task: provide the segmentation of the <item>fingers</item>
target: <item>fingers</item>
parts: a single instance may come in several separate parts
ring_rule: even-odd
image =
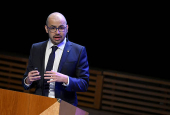
[[[44,77],[44,79],[48,79],[49,81],[47,81],[47,83],[56,82],[57,78],[56,80],[56,77]],[[49,80],[49,79],[50,79],[51,80]]]
[[[56,80],[49,80],[51,81],[47,81],[47,83],[56,82]]]
[[[33,71],[29,71],[32,73],[38,72],[38,70],[31,70]]]
[[[56,79],[56,77],[44,77],[44,79]]]
[[[30,80],[31,82],[36,81],[41,79],[41,76],[33,76],[35,77],[31,77]]]
[[[48,79],[49,81],[47,81],[47,83],[56,82],[56,72],[55,73],[52,69],[51,71],[46,71],[46,75],[45,73],[44,76],[51,76],[49,77],[44,77],[44,79]],[[55,77],[53,77],[54,75]],[[49,80],[49,79],[50,79],[51,80]]]
[[[36,70],[32,70],[34,71],[30,71],[29,74],[40,73]]]
[[[30,78],[31,77],[41,74],[36,70],[31,71],[29,74],[30,74]]]
[[[55,73],[52,69],[51,71],[46,71],[45,73],[49,74],[52,73],[50,74]]]
[[[30,71],[28,75],[29,82],[30,80],[31,82],[36,81],[41,79],[41,76],[39,76],[40,73],[36,70],[32,70],[34,71]]]
[[[52,69],[51,71],[46,71],[46,75],[45,73],[44,76],[54,76],[56,75],[56,71],[55,73]],[[50,77],[50,78],[51,78],[52,77]]]
[[[46,71],[46,73],[44,75],[44,79],[48,79],[50,81],[47,81],[47,83],[54,82],[65,82],[66,81],[65,78],[68,80],[68,77],[65,77],[66,75],[56,72],[52,70],[53,71]]]
[[[55,74],[44,74],[44,76],[55,76]]]

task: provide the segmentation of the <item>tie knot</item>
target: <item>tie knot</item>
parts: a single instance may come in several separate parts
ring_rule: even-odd
[[[52,46],[52,52],[54,52],[59,48],[57,46]]]

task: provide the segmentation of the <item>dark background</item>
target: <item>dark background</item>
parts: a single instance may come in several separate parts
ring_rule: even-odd
[[[0,38],[1,36],[0,49],[1,53],[5,53],[22,56],[28,57],[30,50],[32,44],[34,43],[43,41],[48,39],[48,36],[45,32],[44,26],[47,18],[49,14],[56,11],[62,13],[66,17],[69,27],[69,31],[68,35],[70,41],[86,46],[90,68],[98,68],[104,70],[111,70],[130,73],[134,74],[143,75],[165,79],[169,79],[169,43],[167,33],[169,33],[167,29],[168,18],[169,13],[165,4],[155,3],[128,3],[130,2],[112,3],[114,2],[108,3],[103,1],[100,3],[91,3],[83,2],[79,3],[75,2],[65,2],[61,3],[49,1],[45,3],[26,3],[28,2],[20,3],[10,3],[1,4],[1,6],[5,6],[1,10],[1,27]]]

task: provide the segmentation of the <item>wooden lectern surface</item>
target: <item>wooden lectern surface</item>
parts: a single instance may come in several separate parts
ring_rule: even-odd
[[[43,112],[39,115],[59,115],[60,103],[59,102],[55,102],[55,103]]]
[[[21,92],[12,91],[3,89],[0,89],[0,114],[3,115],[38,115],[44,111],[49,107],[56,102],[57,102],[57,99],[55,98],[50,98],[42,96],[41,96],[30,94],[25,93]]]
[[[62,100],[61,99],[61,103],[58,102],[56,98],[52,98],[36,95],[20,92],[8,90],[2,89],[0,89],[0,115],[40,115],[54,115],[52,114],[59,115],[88,115],[89,113]]]
[[[26,115],[27,115],[28,111],[27,112],[29,105],[29,103],[28,98],[29,100],[29,95],[25,95],[25,94],[20,92],[16,93],[15,91],[12,91],[0,89],[0,114],[3,115],[21,115],[20,113],[22,113],[22,115]]]
[[[27,115],[38,115],[44,111],[49,107],[56,102],[57,102],[57,99],[55,98],[51,98],[42,96],[34,95],[30,95],[30,101],[29,114]]]
[[[55,103],[47,109],[42,113],[39,115],[89,115],[89,113],[81,109],[70,104],[66,102],[61,100],[61,103],[57,102]]]

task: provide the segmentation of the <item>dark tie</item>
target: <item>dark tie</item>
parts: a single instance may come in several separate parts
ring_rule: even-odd
[[[46,67],[46,71],[51,71],[52,70],[55,57],[55,51],[59,48],[56,46],[52,46],[52,51],[49,57],[48,62]]]
[[[52,51],[50,55],[49,56],[48,62],[46,67],[46,71],[51,71],[53,69],[53,65],[55,57],[55,51],[59,48],[56,46],[52,46]],[[49,88],[49,83],[46,82],[49,80],[44,79],[44,92],[45,94],[43,95],[48,96]]]

